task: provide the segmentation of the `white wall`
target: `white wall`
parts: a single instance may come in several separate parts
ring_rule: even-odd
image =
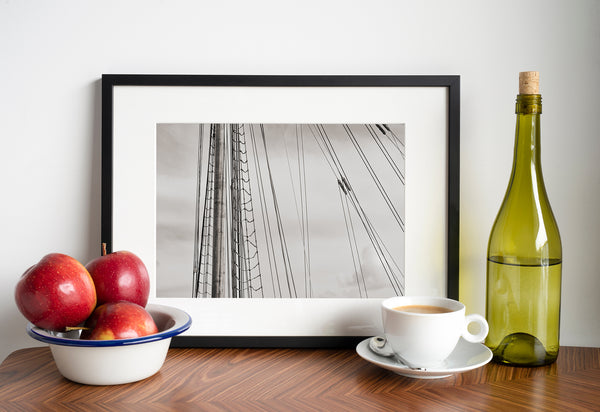
[[[550,199],[560,226],[564,248],[561,344],[567,345],[600,346],[600,274],[596,263],[600,241],[600,168],[597,157],[600,152],[599,104],[600,88],[600,0],[481,1],[405,0],[200,1],[194,0],[83,1],[79,0],[5,0],[0,3],[0,188],[0,360],[16,349],[37,344],[25,334],[25,321],[14,306],[13,289],[21,273],[47,253],[60,250],[85,262],[99,254],[100,226],[100,78],[102,73],[278,74],[460,74],[462,83],[461,132],[461,296],[471,312],[484,312],[485,258],[489,231],[505,190],[511,166],[514,132],[514,101],[519,70],[540,70],[544,103],[542,139],[544,172]]]

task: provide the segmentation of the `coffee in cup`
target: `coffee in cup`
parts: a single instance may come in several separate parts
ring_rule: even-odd
[[[429,368],[440,367],[445,359],[451,354],[461,337],[469,342],[482,342],[487,335],[489,329],[485,318],[478,314],[465,315],[465,306],[460,302],[452,299],[440,297],[416,297],[404,296],[386,299],[381,303],[383,325],[385,336],[385,344],[388,353],[393,353],[406,362],[409,366],[417,368]],[[476,334],[469,331],[469,324],[477,324],[479,329]],[[379,342],[384,341],[378,336]]]
[[[438,306],[426,305],[406,305],[404,306],[395,307],[394,310],[413,313],[423,313],[427,314],[440,313],[447,313],[452,311],[451,309],[443,307]]]

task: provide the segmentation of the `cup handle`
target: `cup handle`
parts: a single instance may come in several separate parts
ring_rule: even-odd
[[[478,343],[483,341],[486,337],[489,331],[489,327],[487,321],[483,316],[476,314],[470,314],[465,317],[465,327],[462,336],[466,341],[474,343]],[[468,327],[471,323],[477,323],[479,326],[479,331],[476,335],[469,332]]]

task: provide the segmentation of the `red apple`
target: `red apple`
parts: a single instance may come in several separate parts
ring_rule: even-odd
[[[36,264],[29,268],[22,276],[15,287],[15,300],[18,308],[25,318],[38,327],[50,330],[59,331],[69,326],[73,327],[82,323],[90,316],[96,305],[96,294],[93,280],[84,266],[74,258],[63,254],[53,253],[45,256]]]
[[[141,259],[133,253],[128,251],[119,251],[112,253],[103,255],[89,262],[86,267],[93,279],[96,289],[98,305],[110,302],[127,301],[135,303],[145,308],[149,297],[150,283],[149,276],[145,266]]]
[[[141,306],[131,302],[125,301],[108,303],[98,306],[84,325],[85,328],[81,335],[81,339],[98,340],[108,340],[134,338],[148,335],[158,333],[157,327],[151,315]]]

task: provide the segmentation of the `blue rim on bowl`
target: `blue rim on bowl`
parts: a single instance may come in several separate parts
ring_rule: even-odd
[[[30,323],[26,326],[28,335],[37,340],[49,344],[66,346],[89,347],[105,347],[131,345],[152,342],[173,337],[189,329],[192,321],[190,315],[184,311],[173,307],[154,304],[148,304],[146,309],[155,319],[156,323],[159,323],[156,317],[168,317],[172,319],[169,326],[158,333],[141,337],[135,338],[112,340],[85,340],[67,336],[73,336],[66,333],[52,332],[38,327]]]

